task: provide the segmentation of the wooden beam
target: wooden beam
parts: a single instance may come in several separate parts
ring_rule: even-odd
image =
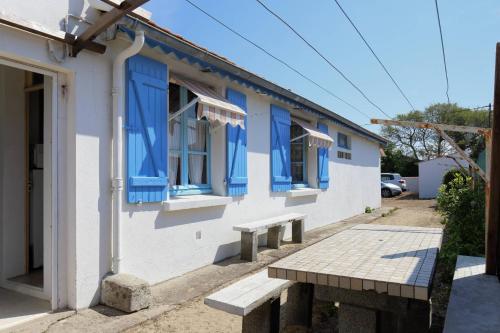
[[[485,182],[488,182],[488,178],[486,174],[475,161],[468,156],[455,142],[452,138],[447,135],[444,130],[436,128],[436,131],[454,148],[461,157],[465,159],[469,164],[479,175]]]
[[[487,189],[487,196],[488,207],[486,219],[487,223],[486,228],[486,274],[493,275],[497,275],[500,279],[500,264],[499,260],[500,256],[500,43],[496,44],[496,62],[495,77],[494,100],[490,161],[490,185]]]
[[[85,30],[81,35],[77,37],[76,41],[72,49],[71,56],[76,57],[77,54],[82,50],[89,47],[89,46],[97,36],[106,30],[110,26],[116,22],[124,16],[132,12],[133,10],[147,2],[149,0],[124,0],[119,6],[114,8],[109,11],[104,13],[97,21],[97,22]]]
[[[68,33],[59,33],[44,31],[37,27],[32,23],[28,21],[16,20],[15,18],[9,17],[0,13],[0,24],[8,26],[17,29],[39,36],[52,40],[53,40],[70,45],[74,45],[76,40],[76,36]],[[90,41],[86,47],[88,50],[102,54],[104,53],[106,48],[105,45]]]
[[[395,120],[375,119],[371,119],[371,124],[377,124],[391,126],[391,125],[398,126],[408,127],[429,129],[433,129],[440,128],[441,130],[459,132],[468,133],[472,133],[484,135],[484,134],[488,134],[492,131],[490,129],[486,128],[467,126],[452,125],[444,124],[440,124],[424,122],[402,121]]]

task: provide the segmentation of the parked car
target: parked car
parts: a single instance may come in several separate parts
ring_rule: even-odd
[[[387,183],[381,182],[381,193],[382,197],[387,198],[400,195],[402,192],[401,188],[399,186],[389,183]]]
[[[402,179],[400,174],[396,173],[382,173],[381,176],[381,181],[385,183],[388,183],[393,184],[399,187],[400,187],[403,192],[407,190],[406,181],[407,180]]]

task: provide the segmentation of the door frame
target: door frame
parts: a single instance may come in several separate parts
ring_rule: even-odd
[[[59,232],[59,184],[60,182],[58,168],[59,169],[58,159],[60,143],[59,136],[59,113],[58,84],[61,73],[38,67],[33,66],[10,59],[4,58],[0,56],[0,65],[11,67],[44,75],[49,80],[44,80],[44,165],[43,206],[44,212],[43,216],[44,242],[44,285],[42,289],[5,280],[0,282],[3,287],[33,296],[49,300],[53,310],[58,309],[59,297],[59,247],[60,240],[58,236]]]

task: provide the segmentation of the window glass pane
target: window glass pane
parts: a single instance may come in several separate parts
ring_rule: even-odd
[[[170,186],[179,185],[181,184],[181,159],[179,154],[173,153],[171,152],[169,156],[169,184]]]
[[[291,151],[291,167],[292,181],[293,183],[304,182],[304,166],[305,160],[304,151],[304,147],[305,137],[295,140],[290,143]],[[293,139],[303,135],[303,128],[293,123],[291,124],[290,131],[290,138]]]
[[[347,135],[340,133],[338,133],[338,146],[344,148],[349,148],[348,145],[348,139]]]
[[[179,93],[180,88],[177,84],[171,83],[169,83],[169,104],[168,102],[169,113],[174,113],[179,110],[180,106],[180,91]]]
[[[198,154],[189,154],[188,160],[189,160],[188,164],[189,184],[192,185],[207,184],[207,176],[208,178],[207,169],[207,159],[206,155]]]
[[[207,148],[207,142],[206,137],[207,139],[208,122],[204,121],[199,121],[192,118],[188,118],[187,130],[188,142],[188,151],[206,152]]]
[[[296,182],[295,183],[304,181],[303,174],[304,172],[302,163],[298,164],[292,164],[291,168],[292,174],[292,182]]]
[[[181,114],[175,118],[169,121],[169,146],[170,150],[181,150]],[[170,83],[169,86],[169,115],[170,115],[178,111],[180,107],[180,88],[178,85]]]

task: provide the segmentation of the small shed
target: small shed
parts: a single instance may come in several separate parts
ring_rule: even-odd
[[[419,162],[419,199],[425,199],[434,198],[436,197],[444,176],[447,171],[453,169],[459,169],[459,164],[468,169],[468,163],[460,157],[450,156],[452,157],[440,157],[433,159]]]

